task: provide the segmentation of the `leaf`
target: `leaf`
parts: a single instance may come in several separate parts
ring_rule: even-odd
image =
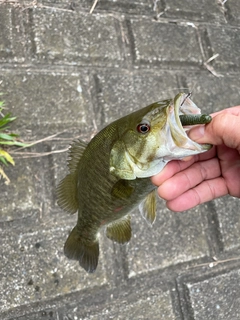
[[[2,133],[0,131],[0,139],[12,141],[16,140],[15,139],[15,137],[10,134]]]
[[[17,141],[6,141],[0,140],[0,145],[7,145],[12,146],[27,147],[31,145],[32,144],[29,144]]]
[[[0,150],[0,155],[1,159],[2,157],[6,159],[7,161],[13,165],[15,165],[15,163],[13,159],[9,153],[3,150]]]
[[[5,173],[3,169],[0,167],[0,176],[2,176],[5,180],[5,184],[9,185],[8,184],[10,183],[10,179],[8,177]]]
[[[1,156],[0,155],[0,160],[4,165],[8,166],[8,164],[5,158]]]
[[[17,117],[10,117],[10,113],[6,115],[1,119],[0,120],[0,127],[3,127],[10,122],[14,121],[16,118]]]

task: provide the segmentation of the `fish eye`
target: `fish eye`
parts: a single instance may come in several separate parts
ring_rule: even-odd
[[[150,125],[147,123],[142,123],[137,126],[137,131],[140,133],[145,134],[150,131]]]

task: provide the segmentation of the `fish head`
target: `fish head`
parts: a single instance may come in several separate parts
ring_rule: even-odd
[[[187,132],[191,126],[183,127],[179,115],[194,115],[201,114],[200,110],[192,101],[189,94],[180,93],[173,99],[156,102],[121,119],[115,122],[118,127],[118,139],[114,144],[110,156],[110,172],[122,179],[146,178],[159,173],[168,162],[175,159],[179,159],[204,152],[210,149],[212,145],[206,144],[199,144],[188,137]]]

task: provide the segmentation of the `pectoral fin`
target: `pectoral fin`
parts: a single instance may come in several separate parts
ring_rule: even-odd
[[[131,226],[130,222],[131,218],[130,216],[127,216],[122,219],[109,224],[106,230],[106,236],[110,239],[117,242],[122,244],[128,242],[131,238]]]
[[[140,203],[139,208],[139,210],[142,215],[147,222],[152,226],[156,218],[156,191],[154,190]]]
[[[119,199],[128,199],[132,194],[134,190],[134,188],[129,182],[131,181],[127,180],[122,180],[117,181],[114,185],[111,192],[112,197]]]

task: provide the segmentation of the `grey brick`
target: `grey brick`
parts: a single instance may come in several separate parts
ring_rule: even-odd
[[[196,72],[194,73],[189,73],[180,78],[180,86],[186,87],[189,91],[193,93],[192,96],[193,101],[200,107],[203,112],[215,112],[229,107],[234,106],[239,104],[239,93],[238,95],[239,87],[239,76],[231,76],[224,74],[223,77],[217,77],[205,72],[206,73],[200,73]]]
[[[131,1],[125,0],[112,1],[110,0],[102,0],[97,3],[94,9],[94,13],[99,12],[105,11],[109,13],[110,12],[120,12],[120,13],[148,15],[153,13],[153,4],[151,0],[144,1],[138,0]],[[93,5],[93,1],[89,0],[82,0],[81,2],[77,2],[70,4],[68,0],[59,1],[49,0],[45,0],[44,2],[50,5],[64,6],[65,9],[69,9],[71,8],[75,11],[81,10],[83,9],[89,12]]]
[[[25,14],[19,10],[15,10],[7,5],[1,5],[0,16],[0,62],[24,62],[25,58],[24,45],[25,43],[23,35],[23,28],[21,22],[21,17]]]
[[[131,1],[125,0],[116,1],[114,2],[110,0],[99,2],[99,6],[95,9],[100,9],[107,10],[111,5],[111,11],[114,11],[121,12],[129,14],[148,15],[153,14],[153,4],[151,0],[144,1],[138,0]]]
[[[150,228],[137,211],[132,219],[133,229],[133,236],[127,248],[128,261],[129,267],[129,273],[130,277],[143,272],[150,270],[158,269],[199,258],[209,255],[209,251],[205,231],[206,226],[204,226],[201,215],[198,208],[189,211],[184,213],[174,213],[165,208],[164,201],[160,201],[159,208],[156,220],[153,226]]]
[[[43,208],[44,190],[43,186],[44,184],[42,172],[43,172],[43,164],[42,159],[15,159],[15,167],[5,167],[4,170],[11,181],[9,185],[5,185],[2,179],[0,183],[1,189],[0,195],[1,211],[0,222],[15,220],[15,219],[19,220],[23,218],[31,217],[35,219],[39,216]]]
[[[240,65],[240,59],[239,55],[240,47],[240,33],[238,28],[220,27],[210,27],[207,28],[209,39],[211,46],[211,54],[219,54],[218,58],[214,60],[213,65],[218,70],[223,71],[234,72],[239,71]]]
[[[187,65],[189,69],[193,66],[199,66],[202,62],[202,58],[199,46],[198,44],[196,30],[192,26],[178,25],[151,21],[143,19],[141,21],[137,20],[131,20],[131,31],[133,35],[134,43],[134,62],[137,67],[143,65],[147,67],[160,66],[166,66],[170,69]]]
[[[177,78],[170,73],[159,71],[157,76],[148,73],[140,75],[136,74],[127,74],[111,73],[105,74],[101,72],[96,76],[98,99],[98,108],[96,111],[97,122],[101,127],[106,125],[120,117],[154,102],[159,100],[171,98],[174,94],[179,92]]]
[[[240,318],[239,306],[240,300],[240,288],[239,290],[240,270],[233,270],[226,273],[214,276],[208,279],[191,282],[186,283],[186,291],[189,296],[190,301],[188,302],[191,304],[193,315],[193,320],[231,320]]]
[[[215,200],[215,207],[219,222],[219,227],[221,235],[221,239],[223,243],[224,250],[227,251],[237,249],[239,249],[240,245],[240,236],[239,232],[240,226],[240,200],[229,196],[228,196]]]
[[[20,226],[12,230],[1,230],[1,240],[2,256],[0,264],[2,277],[0,284],[0,309],[2,312],[15,307],[22,305],[52,298],[75,291],[80,291],[87,287],[91,288],[102,285],[106,282],[106,276],[101,263],[98,268],[94,276],[89,276],[84,270],[80,270],[79,264],[75,261],[70,261],[63,255],[63,245],[69,231],[73,227],[68,225],[70,219],[65,219],[58,214],[55,222],[49,218],[32,228],[22,230]],[[75,215],[71,220],[73,224],[76,217]]]
[[[19,317],[9,318],[9,320],[40,320],[38,319],[45,320],[59,320],[58,313],[54,311],[50,310],[43,310],[41,311],[36,313],[28,314],[24,314],[24,315]],[[68,320],[67,318],[66,320]]]
[[[89,89],[88,74],[80,73],[51,72],[21,71],[17,73],[10,71],[8,72],[3,72],[0,77],[0,81],[1,87],[0,91],[6,93],[3,97],[7,107],[17,119],[13,124],[12,131],[15,128],[22,134],[26,133],[26,130],[31,129],[35,126],[46,126],[44,136],[48,135],[48,131],[47,127],[61,125],[62,128],[67,125],[83,127],[90,126],[92,112],[89,93]]]
[[[231,25],[239,25],[240,21],[240,15],[239,17],[240,7],[240,2],[237,0],[232,0],[225,3],[226,12],[226,16]]]
[[[221,6],[216,2],[218,1],[201,0],[196,3],[196,2],[189,0],[182,1],[174,0],[166,0],[166,6],[163,11],[159,10],[160,17],[163,18],[177,19],[189,21],[204,22],[204,21],[211,22],[220,23],[218,22],[224,23],[225,21],[223,10],[221,10]]]
[[[34,37],[36,62],[57,64],[78,65],[113,66],[118,67],[122,65],[123,61],[120,51],[119,43],[121,42],[121,38],[116,30],[116,25],[118,20],[110,16],[93,15],[57,10],[51,10],[33,9],[33,31]]]
[[[102,320],[113,319],[123,320],[128,319],[159,319],[174,320],[176,319],[172,309],[171,301],[171,297],[168,291],[166,292],[162,291],[160,287],[158,294],[151,294],[147,297],[137,298],[132,302],[128,297],[122,301],[113,301],[104,308],[99,310],[97,313],[88,311],[84,315],[82,306],[75,306],[71,309],[63,312],[60,311],[60,320],[69,319],[95,320],[102,319]]]

